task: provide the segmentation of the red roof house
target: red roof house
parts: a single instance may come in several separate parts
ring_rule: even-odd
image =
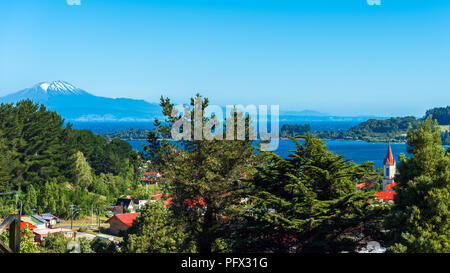
[[[23,228],[27,227],[31,230],[38,228],[34,225],[30,223],[21,221],[20,224],[20,230],[25,229]],[[9,231],[10,226],[8,226],[7,228]]]
[[[393,202],[394,198],[394,195],[397,193],[395,192],[382,191],[380,192],[375,192],[375,194],[378,200],[381,200],[387,202]]]
[[[112,217],[106,221],[106,222],[110,224],[110,229],[111,233],[115,234],[119,234],[121,231],[125,231],[126,230],[130,227],[132,226],[133,222],[140,213],[129,213],[127,214],[117,214]]]

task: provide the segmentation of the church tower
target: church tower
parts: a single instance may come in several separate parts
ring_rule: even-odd
[[[391,147],[389,144],[386,158],[384,159],[383,166],[384,171],[383,182],[383,191],[386,187],[386,185],[394,183],[394,179],[396,171],[396,163],[392,153]]]

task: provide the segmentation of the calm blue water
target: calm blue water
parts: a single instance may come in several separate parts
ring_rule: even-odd
[[[100,122],[96,121],[88,122],[81,122],[71,121],[73,129],[87,129],[100,134],[114,132],[124,130],[128,130],[132,128],[136,130],[141,129],[149,130],[154,128],[153,122]],[[330,121],[326,120],[322,121],[308,120],[293,120],[282,119],[280,122],[280,127],[285,124],[310,124],[312,132],[318,131],[331,130],[335,131],[342,130],[347,130],[356,125],[361,121],[359,120],[348,120]],[[270,128],[270,123],[267,127]]]
[[[373,143],[358,141],[330,140],[326,140],[325,142],[330,151],[340,155],[344,155],[346,159],[352,159],[355,163],[360,164],[367,161],[371,161],[375,162],[375,167],[377,168],[382,167],[384,158],[386,156],[388,145],[387,143]],[[283,157],[287,157],[289,151],[295,149],[295,143],[291,140],[280,140],[279,148],[275,152]],[[395,160],[398,160],[398,155],[401,153],[408,155],[406,151],[406,144],[400,144],[392,143],[391,145]],[[145,144],[145,141],[128,141],[135,150],[143,151],[142,144]]]
[[[357,141],[328,140],[324,142],[328,145],[329,150],[340,155],[344,155],[346,159],[350,159],[359,164],[368,161],[374,161],[376,167],[382,167],[383,161],[386,155],[388,143],[373,143]],[[113,132],[121,130],[127,130],[132,128],[136,129],[154,129],[153,122],[74,122],[73,128],[80,129],[87,129],[91,130],[95,133],[100,133]],[[310,124],[313,131],[322,130],[346,130],[355,125],[362,120],[322,121],[314,121],[316,120],[301,121],[295,120],[291,123],[304,124]],[[289,140],[280,140],[279,148],[275,152],[279,154],[283,157],[287,157],[289,151],[295,148],[293,141]],[[400,153],[404,153],[408,156],[406,152],[406,144],[397,144],[393,143],[391,146],[396,161]],[[135,150],[143,151],[142,144],[145,144],[145,141],[128,141]],[[290,120],[282,120],[281,125],[284,123],[288,124]]]

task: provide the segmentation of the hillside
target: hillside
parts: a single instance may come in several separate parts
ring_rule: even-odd
[[[40,212],[48,212],[63,218],[69,216],[69,204],[76,204],[79,210],[79,216],[85,215],[93,207],[104,207],[114,201],[119,195],[128,193],[139,185],[139,154],[132,149],[129,143],[119,139],[115,139],[109,142],[104,138],[87,130],[76,130],[71,128],[70,124],[65,126],[63,118],[55,112],[26,100],[14,104],[4,104],[0,106],[0,179],[0,192],[19,191],[20,200],[23,200],[23,213],[28,214]],[[3,197],[0,201],[0,217],[11,214],[11,197]]]
[[[431,109],[426,112],[425,117],[432,115],[434,120],[435,119],[436,119],[440,125],[450,125],[450,106],[446,106],[448,107],[443,107],[435,108]]]
[[[413,116],[392,118],[384,120],[372,119],[362,122],[346,131],[333,131],[331,130],[316,132],[317,136],[323,139],[332,139],[355,140],[374,142],[405,142],[407,138],[406,136],[409,125],[416,129],[419,122],[429,115],[432,115],[441,125],[441,137],[443,145],[450,145],[450,133],[446,124],[450,119],[450,108],[449,106],[445,108],[435,108],[427,111],[423,119],[417,119]],[[281,132],[281,137],[300,135],[304,135],[307,131],[307,125],[283,125]]]

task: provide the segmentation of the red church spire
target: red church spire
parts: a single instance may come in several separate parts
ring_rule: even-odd
[[[387,154],[385,159],[384,160],[383,164],[386,165],[392,166],[395,165],[395,160],[393,156],[390,144],[389,143]]]

